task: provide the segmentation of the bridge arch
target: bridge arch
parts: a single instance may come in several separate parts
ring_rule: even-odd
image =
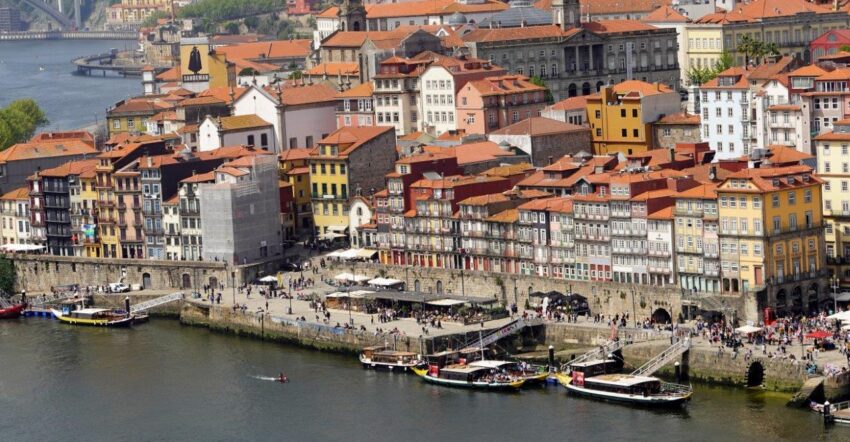
[[[73,21],[52,5],[40,0],[23,0],[23,2],[35,8],[44,12],[65,29],[72,29],[75,25]]]
[[[764,381],[765,371],[764,367],[762,363],[758,361],[754,361],[749,364],[745,378],[745,383],[747,387],[757,387],[762,385]]]

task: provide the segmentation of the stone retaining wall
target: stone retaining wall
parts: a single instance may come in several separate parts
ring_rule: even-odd
[[[441,269],[366,263],[341,264],[337,263],[328,265],[324,272],[325,278],[333,278],[337,273],[356,271],[370,277],[381,276],[403,280],[408,290],[438,293],[464,294],[477,297],[495,298],[508,305],[514,303],[523,307],[530,293],[538,291],[546,292],[554,290],[564,293],[578,293],[588,298],[592,312],[613,315],[634,311],[639,320],[651,317],[654,312],[664,309],[675,322],[682,311],[682,299],[680,287],[673,285],[664,287],[592,281],[576,281],[536,276],[492,273],[478,271]],[[739,297],[728,297],[728,308],[735,310],[742,319],[759,319],[747,317],[757,313],[755,295],[743,295]]]
[[[754,364],[760,364],[763,371],[763,387],[770,390],[786,392],[797,392],[808,377],[802,365],[795,365],[785,360],[762,358],[757,355],[746,362],[742,352],[734,360],[731,351],[725,351],[719,356],[716,349],[707,349],[691,348],[681,359],[682,373],[690,379],[710,384],[718,384],[742,387],[746,387],[750,367]],[[669,346],[669,341],[626,346],[622,352],[628,368],[640,366]],[[672,363],[659,370],[659,374],[672,378],[676,372]]]
[[[367,332],[353,331],[316,324],[298,322],[260,314],[235,312],[230,308],[215,306],[203,306],[187,301],[181,311],[181,322],[188,325],[206,326],[211,330],[255,337],[266,340],[288,343],[310,348],[341,353],[358,354],[363,347],[386,344],[395,345],[396,350],[421,353],[420,340],[416,337],[401,337],[395,338],[391,335],[377,335]]]

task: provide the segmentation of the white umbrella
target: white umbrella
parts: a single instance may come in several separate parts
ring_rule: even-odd
[[[354,281],[358,283],[365,282],[372,279],[364,275],[354,275],[353,278]]]
[[[841,327],[841,330],[848,331],[846,330],[850,330],[850,324],[846,324]]]
[[[844,312],[839,312],[834,314],[827,317],[829,319],[835,319],[844,321],[845,320],[850,320],[850,311],[842,311]]]
[[[269,275],[259,279],[260,282],[277,282],[278,280],[279,279],[275,276],[273,276]]]
[[[735,329],[735,331],[740,333],[747,334],[754,333],[762,330],[762,328],[749,325],[739,327]]]
[[[350,281],[354,279],[354,275],[350,274],[352,273],[342,273],[335,276],[334,279],[338,280],[339,281]]]

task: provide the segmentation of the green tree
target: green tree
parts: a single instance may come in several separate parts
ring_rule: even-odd
[[[307,26],[313,29],[315,29],[317,28],[317,24],[316,20],[314,16],[310,15],[309,17],[308,15],[306,22]]]
[[[38,127],[43,125],[48,122],[43,112],[33,100],[29,99],[23,99],[14,101],[4,108],[0,110],[0,150],[6,149],[13,144],[25,141],[33,135]]]
[[[236,35],[240,34],[240,27],[238,23],[233,21],[231,21],[226,24],[224,28],[227,33],[232,35]]]
[[[247,76],[258,75],[259,73],[258,71],[250,67],[246,67],[241,70],[238,75],[241,76]]]
[[[303,74],[302,75],[302,71],[298,70],[295,70],[289,74],[288,79],[293,80],[301,79]]]
[[[170,14],[164,11],[156,11],[150,15],[143,21],[142,26],[147,27],[153,27],[157,25],[160,19],[166,19],[170,17]]]
[[[252,30],[256,30],[257,27],[259,22],[259,18],[255,16],[249,16],[251,17],[246,17],[243,21],[244,25],[249,29]]]
[[[530,78],[530,82],[535,85],[540,86],[545,88],[544,94],[544,98],[547,104],[551,104],[554,103],[554,98],[549,89],[545,83],[540,77],[535,76]]]
[[[0,293],[10,295],[14,293],[16,278],[16,273],[14,265],[12,261],[4,257],[0,257]]]
[[[734,60],[731,54],[725,51],[724,51],[718,60],[714,65],[715,75],[720,73],[734,66]]]

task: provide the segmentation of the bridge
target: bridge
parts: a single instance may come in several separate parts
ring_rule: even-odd
[[[25,3],[45,13],[55,21],[64,29],[77,29],[81,28],[80,7],[82,0],[74,0],[75,14],[75,22],[72,22],[61,10],[63,1],[59,0],[56,3],[59,8],[55,7],[47,1],[37,0],[21,0]]]
[[[101,72],[104,77],[108,72],[113,72],[123,76],[141,76],[144,65],[136,63],[132,64],[114,64],[117,57],[117,51],[114,50],[107,53],[86,56],[71,60],[77,69],[77,73],[81,75],[92,75],[96,72]],[[155,66],[154,69],[157,74],[170,68],[167,66]]]
[[[133,31],[27,31],[25,32],[14,32],[0,33],[0,41],[35,40],[120,40],[138,40],[138,33]]]

